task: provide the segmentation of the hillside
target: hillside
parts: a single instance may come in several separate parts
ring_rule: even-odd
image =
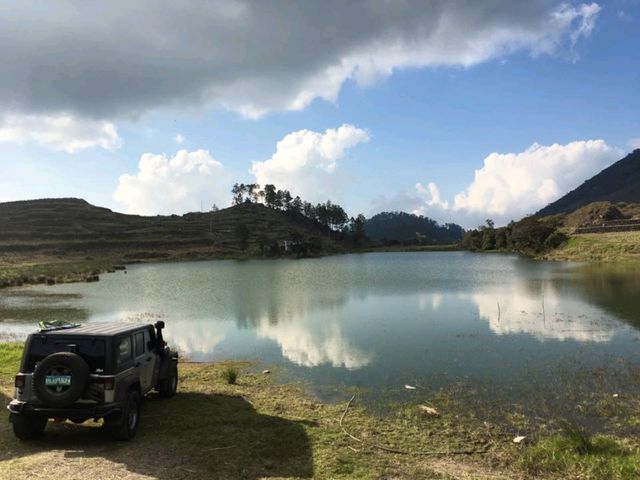
[[[168,250],[203,249],[214,251],[233,252],[238,250],[237,225],[247,226],[249,248],[260,240],[281,242],[296,234],[304,238],[325,237],[327,233],[321,226],[301,215],[292,215],[257,204],[245,203],[213,212],[149,217],[117,213],[108,209],[94,206],[81,199],[66,198],[23,201],[0,203],[0,253],[30,253],[39,252],[58,255],[70,253],[90,253],[98,251],[114,251],[123,253],[126,257],[135,258],[137,254],[143,257],[156,253],[159,257]]]
[[[556,201],[548,205],[536,213],[536,216],[542,217],[556,214],[573,212],[579,208],[594,202],[608,201],[614,203],[621,202],[640,203],[640,148],[631,153],[585,182],[577,188]]]
[[[245,203],[214,212],[149,217],[117,213],[108,209],[94,206],[81,199],[63,198],[0,203],[0,283],[10,281],[16,276],[10,272],[24,271],[24,265],[35,266],[31,275],[38,276],[68,272],[73,277],[76,272],[84,274],[96,270],[101,271],[116,263],[125,263],[155,259],[177,259],[234,258],[267,254],[281,247],[284,241],[294,238],[306,242],[313,242],[314,248],[326,252],[336,251],[341,247],[328,236],[328,229],[302,215],[276,210],[254,203]],[[244,230],[245,246],[241,240],[239,230]],[[22,278],[23,282],[31,282],[33,278]]]
[[[382,212],[368,219],[365,224],[365,231],[370,240],[379,241],[384,243],[403,242],[430,244],[451,244],[459,242],[462,238],[464,231],[459,225],[449,223],[441,226],[433,219],[403,212]]]

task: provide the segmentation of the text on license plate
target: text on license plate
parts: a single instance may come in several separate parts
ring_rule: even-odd
[[[57,376],[47,376],[45,379],[45,386],[71,386],[71,375],[59,375]]]

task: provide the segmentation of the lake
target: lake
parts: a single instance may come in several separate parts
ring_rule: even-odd
[[[476,399],[524,403],[534,399],[587,394],[594,389],[623,393],[637,386],[628,379],[640,361],[640,274],[632,267],[612,267],[534,261],[511,255],[458,252],[412,253],[369,253],[300,260],[224,261],[131,265],[126,273],[102,274],[100,282],[30,287],[0,291],[0,333],[4,338],[19,337],[32,330],[37,320],[64,319],[92,322],[114,321],[147,322],[164,319],[167,339],[192,360],[248,359],[270,366],[284,365],[285,379],[303,380],[323,398],[342,398],[349,387],[362,387],[374,399],[403,399],[412,394],[404,389],[405,383],[429,392],[455,386],[470,389]]]

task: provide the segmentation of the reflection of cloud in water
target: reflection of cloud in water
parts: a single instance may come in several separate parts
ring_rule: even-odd
[[[343,366],[349,369],[357,369],[367,365],[373,360],[373,355],[363,351],[353,345],[345,338],[337,321],[333,320],[320,323],[301,318],[295,321],[273,324],[265,318],[258,321],[257,332],[259,336],[275,340],[281,347],[283,356],[295,364],[308,367],[318,366],[329,362],[334,368]]]
[[[91,321],[98,322],[105,322],[116,321],[140,324],[154,324],[159,320],[164,320],[166,324],[164,335],[171,347],[176,349],[182,354],[195,359],[208,356],[213,353],[215,347],[225,339],[225,329],[220,322],[214,324],[209,318],[183,320],[170,318],[165,314],[147,311],[141,312],[130,310],[122,310],[104,315],[95,315]]]
[[[488,321],[491,329],[496,335],[519,334],[529,334],[541,340],[549,339],[562,340],[575,340],[583,342],[606,342],[611,340],[615,333],[615,328],[603,319],[603,312],[582,302],[561,296],[552,289],[546,289],[544,297],[544,316],[542,296],[532,297],[531,292],[514,285],[514,289],[509,291],[477,293],[471,296],[478,308],[480,317]]]
[[[428,309],[433,310],[438,310],[442,303],[444,296],[440,293],[431,293],[427,294],[418,294],[418,306],[420,311],[424,311]]]
[[[215,347],[224,340],[225,336],[223,333],[212,333],[211,322],[201,321],[190,321],[186,322],[172,322],[171,329],[167,331],[167,335],[171,340],[172,346],[188,357],[195,357],[204,356],[212,354]]]

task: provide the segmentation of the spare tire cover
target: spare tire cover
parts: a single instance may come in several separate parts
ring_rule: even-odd
[[[55,407],[64,407],[72,404],[82,396],[88,384],[90,372],[89,366],[83,358],[73,352],[58,352],[48,356],[38,363],[34,371],[33,378],[34,389],[37,397],[43,404]]]

